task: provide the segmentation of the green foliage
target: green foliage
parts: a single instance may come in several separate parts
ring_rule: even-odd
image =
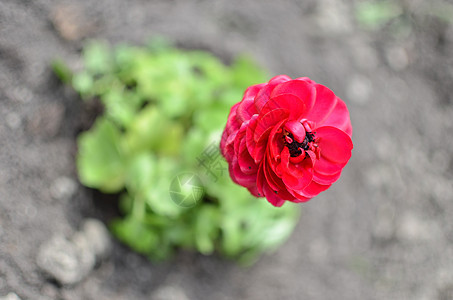
[[[68,83],[87,101],[97,97],[104,106],[104,114],[98,117],[91,129],[81,134],[78,139],[77,166],[80,180],[84,185],[109,193],[120,193],[120,207],[123,217],[112,222],[111,229],[118,238],[136,251],[155,259],[165,259],[178,248],[194,249],[204,254],[210,254],[215,251],[244,263],[251,263],[264,251],[276,248],[288,237],[297,222],[299,211],[297,207],[287,203],[283,208],[274,208],[264,199],[256,199],[245,189],[234,184],[229,177],[226,163],[219,153],[218,145],[231,106],[242,98],[243,91],[249,86],[267,80],[264,72],[248,58],[240,57],[228,67],[213,55],[200,51],[185,51],[174,48],[162,39],[143,47],[118,46],[112,50],[105,43],[93,42],[87,45],[83,52],[84,69],[73,74],[61,61],[54,64],[55,73]],[[191,207],[175,204],[170,195],[170,188],[175,185],[175,178],[181,173],[197,175],[203,192],[197,194],[196,205]],[[186,185],[182,190],[186,192],[190,185]]]
[[[356,16],[359,23],[363,26],[367,28],[375,29],[380,27],[384,24],[393,19],[399,16],[403,13],[402,8],[397,2],[388,0],[382,1],[365,1],[358,4],[356,8]]]
[[[376,30],[385,27],[397,38],[403,38],[408,36],[412,31],[412,27],[430,17],[448,24],[453,23],[453,5],[443,0],[436,0],[421,2],[414,5],[408,1],[398,0],[400,1],[388,0],[363,0],[355,4],[355,16],[359,25],[366,29]]]

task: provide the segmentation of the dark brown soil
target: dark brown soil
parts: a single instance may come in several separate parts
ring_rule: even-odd
[[[254,1],[236,0],[205,1],[135,0],[62,1],[50,0],[0,0],[0,297],[13,292],[23,299],[240,299],[453,299],[453,112],[451,91],[453,84],[453,23],[436,17],[434,9],[451,10],[452,4],[445,1],[394,1],[402,5],[405,15],[376,30],[364,30],[355,20],[355,1],[315,0]],[[115,204],[78,184],[75,192],[67,195],[55,194],[56,185],[65,177],[77,182],[74,161],[76,135],[90,119],[76,94],[59,84],[48,66],[53,59],[61,58],[77,68],[81,48],[87,39],[104,39],[113,44],[122,43],[142,44],[154,35],[164,35],[183,47],[206,49],[226,59],[245,52],[251,54],[274,75],[307,76],[328,86],[344,99],[350,109],[354,132],[354,153],[341,178],[331,189],[304,205],[300,224],[288,242],[276,253],[264,257],[253,267],[246,269],[218,258],[182,253],[169,263],[152,263],[115,242],[110,258],[98,266],[83,282],[71,287],[59,286],[41,274],[36,264],[37,249],[55,233],[70,235],[86,217],[96,217],[104,221],[115,214]],[[402,19],[407,20],[406,27],[397,26]]]

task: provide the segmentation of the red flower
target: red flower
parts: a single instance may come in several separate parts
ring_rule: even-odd
[[[230,175],[234,182],[247,188],[255,196],[264,197],[275,206],[281,206],[285,201],[304,202],[330,187],[340,176],[342,170],[349,160],[353,146],[351,139],[352,129],[348,110],[344,102],[328,88],[305,77],[293,80],[284,74],[273,78],[267,83],[251,86],[245,91],[242,101],[232,106],[220,145],[221,151],[228,163]]]

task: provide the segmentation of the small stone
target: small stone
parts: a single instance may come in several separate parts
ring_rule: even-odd
[[[59,296],[59,292],[57,288],[54,284],[46,283],[41,289],[41,295],[49,298],[50,299],[59,299],[58,294]]]
[[[17,214],[21,217],[25,217],[30,220],[37,216],[37,209],[34,205],[30,205],[22,204],[17,208]]]
[[[15,130],[19,128],[21,126],[22,122],[22,121],[19,115],[15,113],[10,113],[6,115],[5,119],[6,123],[10,129]]]
[[[189,300],[188,296],[187,296],[183,290],[178,287],[169,285],[160,288],[152,295],[151,299],[158,300]]]
[[[51,239],[40,247],[37,258],[37,263],[40,268],[62,284],[66,284],[70,285],[78,282],[84,278],[91,270],[94,266],[95,262],[95,258],[93,253],[85,250],[86,244],[87,242],[82,241],[81,238],[75,238],[75,243],[60,235],[56,235]]]
[[[86,237],[88,241],[90,247],[92,251],[98,259],[104,258],[110,253],[112,245],[110,239],[110,235],[105,225],[101,222],[95,219],[87,219],[84,223],[82,227],[81,231]]]
[[[26,103],[30,102],[33,98],[33,94],[31,90],[25,87],[18,86],[13,89],[11,95],[10,93],[10,98],[13,100],[24,103]]]
[[[56,102],[50,102],[42,105],[32,116],[29,121],[27,125],[27,130],[32,133],[52,137],[56,135],[60,129],[63,119],[64,119],[65,109],[64,104]]]
[[[321,1],[318,9],[317,20],[319,25],[325,32],[330,33],[346,33],[352,31],[352,23],[348,16],[350,15],[347,5],[341,1],[331,0],[324,0],[326,1]]]
[[[85,266],[87,275],[95,265],[96,259],[95,261],[96,256],[88,239],[84,233],[79,231],[75,233],[71,239],[72,243],[75,245],[76,249],[79,254],[79,259],[81,264]]]
[[[409,241],[424,241],[437,238],[439,235],[439,231],[435,223],[423,220],[417,216],[413,213],[408,212],[403,214],[400,220],[399,225],[397,232],[399,238]]]
[[[391,47],[386,50],[386,58],[389,65],[394,71],[400,71],[406,69],[409,64],[409,57],[407,51],[402,47]]]
[[[0,297],[0,300],[21,300],[21,299],[17,294],[10,292],[12,293],[10,293],[3,297]]]
[[[64,176],[55,179],[50,188],[50,192],[53,198],[61,200],[71,198],[77,190],[77,183],[72,179],[68,177]]]
[[[59,4],[61,5],[56,5],[54,9],[50,18],[53,24],[60,36],[67,40],[71,41],[75,41],[87,36],[93,31],[95,27],[93,22],[90,22],[85,15],[83,10],[81,6],[73,4]]]
[[[364,104],[369,102],[372,91],[372,85],[369,79],[364,76],[360,75],[354,75],[351,79],[347,88],[347,97],[352,101],[358,104]]]

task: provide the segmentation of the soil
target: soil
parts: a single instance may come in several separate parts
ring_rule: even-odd
[[[356,1],[312,0],[277,1],[221,0],[217,1],[121,0],[75,1],[37,0],[0,0],[0,297],[13,292],[22,299],[421,299],[453,299],[453,99],[450,92],[453,82],[453,22],[436,17],[435,9],[452,10],[452,4],[445,1],[393,1],[404,9],[405,14],[374,30],[362,28],[355,18]],[[96,267],[85,280],[74,286],[61,286],[41,273],[36,264],[37,248],[55,234],[71,235],[87,217],[95,217],[105,222],[116,213],[115,202],[78,184],[74,162],[77,134],[83,129],[89,117],[77,95],[61,85],[49,69],[53,59],[60,58],[78,68],[81,49],[87,39],[104,39],[112,44],[127,43],[141,45],[155,35],[164,35],[183,47],[209,50],[227,60],[241,53],[251,54],[274,75],[307,76],[329,87],[347,103],[352,118],[354,150],[353,155],[340,180],[327,191],[302,206],[303,212],[297,228],[287,243],[276,252],[265,256],[254,267],[244,268],[217,257],[183,252],[169,262],[153,263],[115,241],[110,257]]]

